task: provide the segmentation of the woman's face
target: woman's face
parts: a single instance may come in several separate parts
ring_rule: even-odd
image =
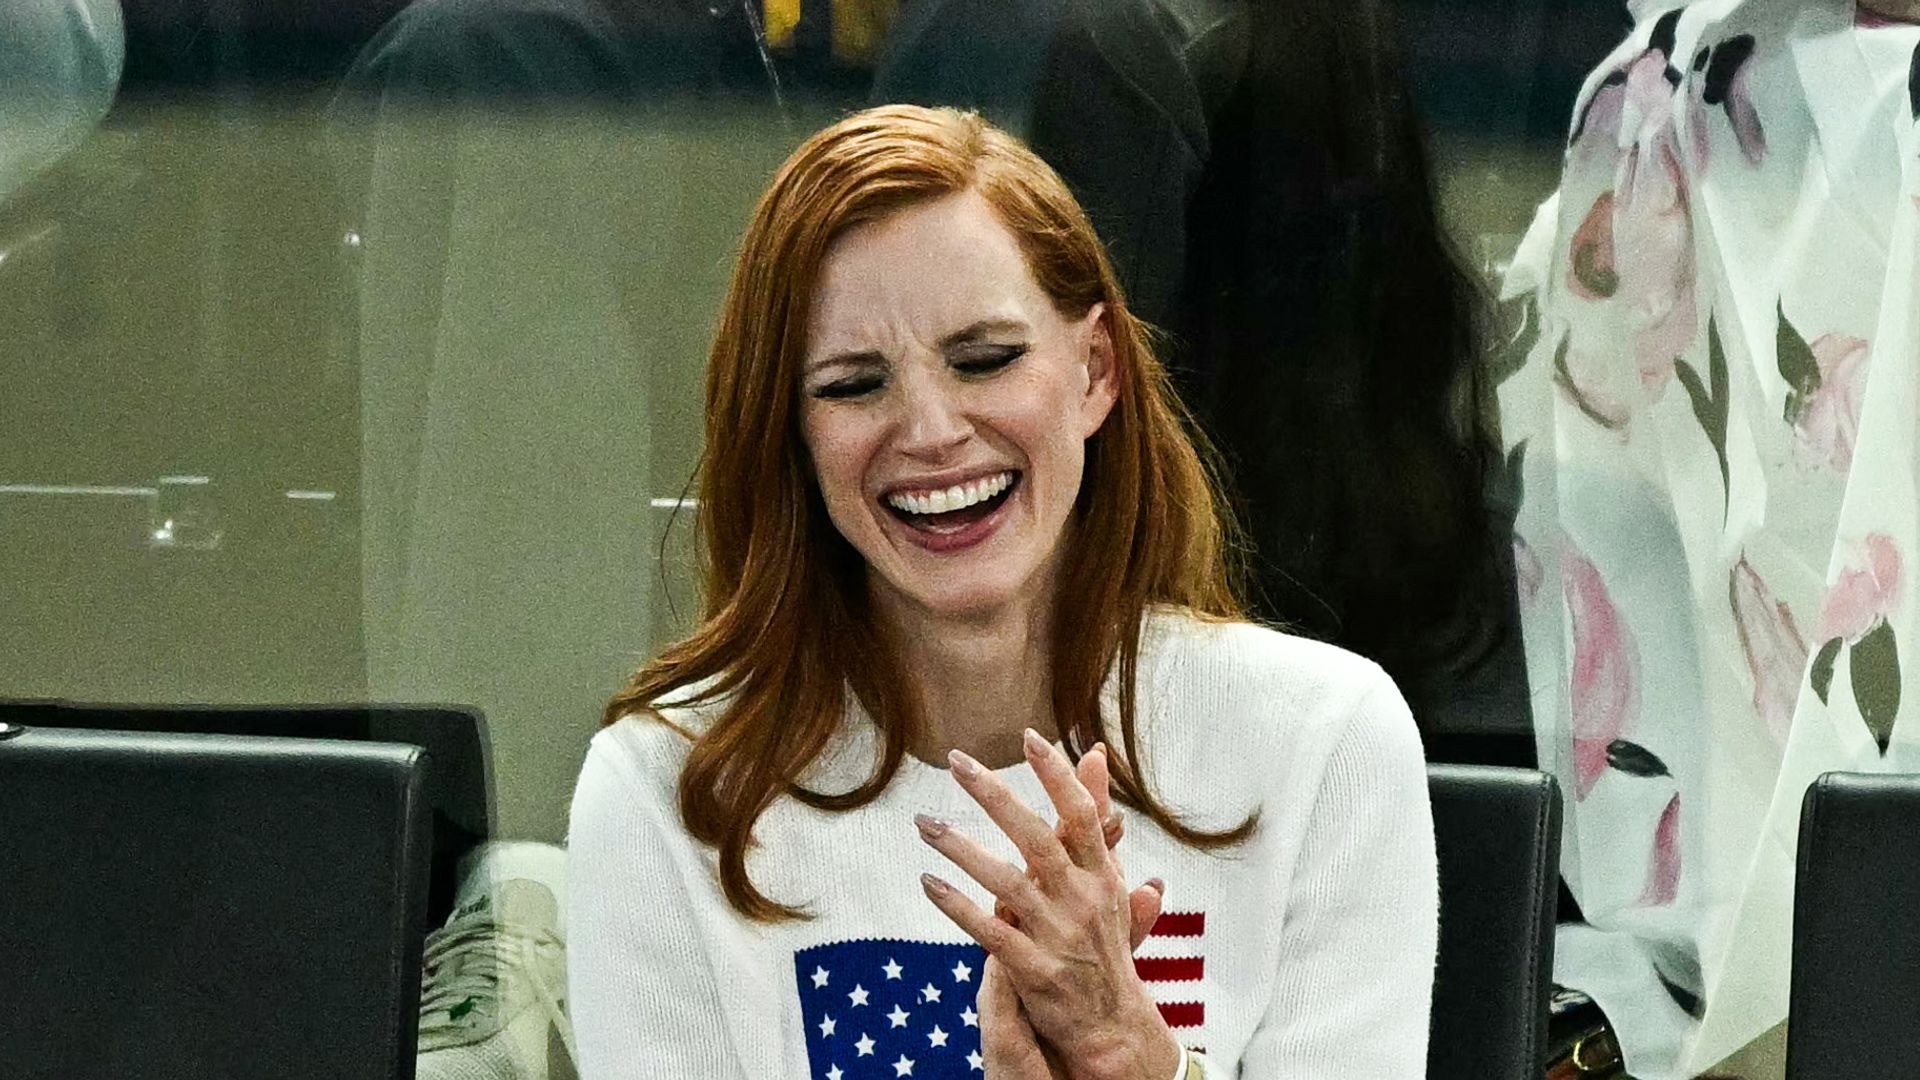
[[[1099,305],[1074,321],[1061,315],[1034,279],[1014,238],[979,194],[968,192],[911,208],[849,231],[828,250],[812,310],[801,388],[803,435],[826,507],[836,527],[868,563],[870,584],[883,602],[942,617],[985,618],[1021,601],[1049,599],[1054,569],[1082,479],[1085,440],[1101,426],[1115,399],[1112,351]]]

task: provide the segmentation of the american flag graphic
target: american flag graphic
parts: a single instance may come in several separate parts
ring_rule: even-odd
[[[954,1080],[983,1074],[976,992],[986,953],[978,945],[863,939],[811,947],[795,954],[796,986],[802,1009],[811,1079],[820,1080],[898,1080]],[[1136,969],[1152,991],[1165,1019],[1189,1044],[1206,1016],[1198,990],[1205,969],[1200,947],[1205,925],[1204,913],[1163,913],[1136,958]]]

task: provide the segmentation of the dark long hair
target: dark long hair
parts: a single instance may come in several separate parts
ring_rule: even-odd
[[[1190,212],[1180,335],[1185,392],[1227,458],[1255,547],[1254,610],[1298,631],[1338,642],[1382,662],[1412,699],[1422,671],[1469,662],[1488,648],[1506,603],[1505,571],[1485,509],[1484,487],[1497,457],[1488,383],[1479,361],[1480,291],[1451,249],[1439,226],[1423,135],[1380,0],[1251,0],[1236,18],[1244,20],[1196,60],[1211,101],[1211,154]]]

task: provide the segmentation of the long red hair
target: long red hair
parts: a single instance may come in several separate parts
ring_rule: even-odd
[[[717,718],[693,739],[678,785],[679,814],[692,837],[717,847],[722,889],[735,910],[764,921],[805,915],[764,895],[748,878],[744,860],[758,816],[781,794],[827,810],[853,809],[875,799],[895,776],[920,717],[908,676],[869,612],[864,562],[830,523],[801,441],[797,401],[813,292],[828,247],[846,230],[930,200],[977,189],[1016,238],[1035,279],[1063,315],[1073,319],[1104,303],[1118,381],[1118,400],[1090,440],[1068,558],[1063,561],[1052,651],[1054,723],[1069,747],[1112,746],[1113,795],[1186,843],[1213,849],[1249,836],[1255,819],[1220,834],[1189,829],[1160,804],[1137,771],[1135,680],[1141,623],[1149,605],[1173,605],[1207,617],[1241,618],[1228,517],[1191,426],[1151,348],[1148,330],[1129,310],[1093,227],[1060,178],[1032,152],[976,115],[948,109],[888,106],[857,113],[808,139],[780,169],[746,232],[708,363],[705,450],[699,485],[705,587],[703,620],[695,631],[644,665],[606,707],[604,724],[635,712],[661,723],[653,704],[721,702]],[[883,750],[872,775],[850,792],[816,793],[798,782],[845,720],[850,691],[880,728]],[[1100,694],[1110,672],[1118,675],[1118,732],[1101,715]]]

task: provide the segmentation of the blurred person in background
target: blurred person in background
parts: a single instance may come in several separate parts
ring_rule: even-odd
[[[102,120],[115,98],[125,62],[125,28],[118,0],[12,0],[0,10],[0,205],[4,203],[37,176],[76,148]]]

